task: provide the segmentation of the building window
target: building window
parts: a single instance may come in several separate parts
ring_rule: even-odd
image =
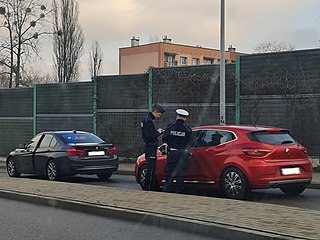
[[[213,64],[213,59],[209,58],[204,58],[204,63],[208,65],[209,64]]]
[[[180,65],[187,65],[187,57],[180,57]]]
[[[174,54],[166,53],[164,55],[164,66],[176,66],[177,64],[175,60],[175,56]]]
[[[168,62],[173,62],[173,56],[169,55],[165,55],[165,61]]]
[[[199,62],[199,58],[193,58],[192,61],[192,65],[199,65],[200,61]]]

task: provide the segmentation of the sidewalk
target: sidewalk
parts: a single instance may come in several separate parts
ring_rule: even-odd
[[[216,198],[158,192],[148,192],[140,190],[131,190],[111,187],[54,181],[14,178],[0,178],[0,197],[42,204],[76,211],[80,211],[107,217],[112,217],[135,222],[139,225],[143,223],[165,228],[172,228],[222,239],[232,239],[241,240],[250,239],[254,240],[277,239],[320,239],[320,212],[316,211],[278,205]]]
[[[232,200],[228,199],[158,192],[150,192],[139,190],[133,190],[111,187],[52,181],[21,178],[0,178],[0,197],[36,203],[108,217],[132,221],[138,224],[143,223],[165,228],[170,228],[222,239],[235,240],[298,239],[320,239],[320,212],[317,211],[271,204]],[[118,174],[133,174],[134,164],[121,163]],[[313,185],[319,185],[319,176],[317,172]]]

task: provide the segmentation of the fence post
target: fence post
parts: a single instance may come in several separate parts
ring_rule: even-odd
[[[37,86],[35,83],[33,86],[33,136],[35,136],[37,132]]]
[[[153,101],[152,96],[153,98],[152,93],[152,77],[153,79],[152,72],[152,67],[150,67],[148,71],[148,111],[151,112],[152,110],[152,103]]]
[[[97,134],[97,123],[96,125],[97,121],[97,78],[95,75],[92,79],[93,95],[93,133],[96,134]]]
[[[241,60],[240,56],[237,56],[236,59],[236,67],[235,71],[236,79],[236,83],[235,100],[235,121],[238,126],[240,123],[240,117],[241,119],[240,112],[240,83],[241,65]]]

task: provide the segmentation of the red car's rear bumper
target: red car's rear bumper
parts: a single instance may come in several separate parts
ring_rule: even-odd
[[[269,162],[263,161],[256,161],[256,163],[253,159],[245,170],[249,183],[252,188],[274,188],[279,187],[282,185],[295,184],[299,183],[304,184],[309,184],[312,179],[312,165],[310,160],[302,160]],[[299,169],[299,173],[294,173],[286,175],[282,173],[281,169]]]

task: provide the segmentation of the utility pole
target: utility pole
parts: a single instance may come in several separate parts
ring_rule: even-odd
[[[226,107],[225,100],[225,0],[221,0],[221,11],[220,30],[220,125],[224,125],[226,124],[225,107]]]

